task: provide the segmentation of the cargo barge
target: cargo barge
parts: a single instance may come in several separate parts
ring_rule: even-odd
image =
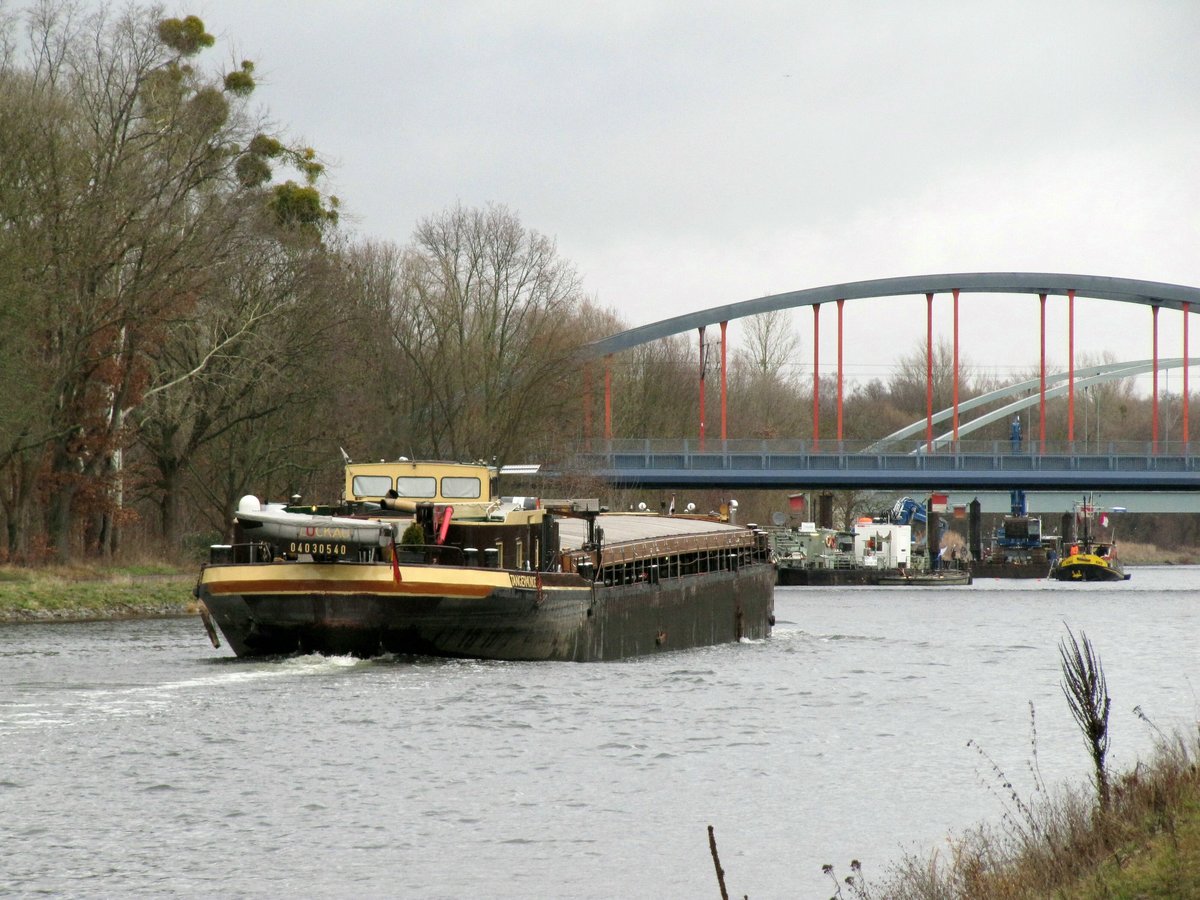
[[[765,532],[717,520],[649,514],[608,514],[593,500],[550,500],[496,496],[496,471],[486,465],[402,461],[346,465],[344,501],[336,510],[265,505],[248,496],[239,505],[236,542],[212,547],[195,590],[210,639],[219,643],[218,630],[238,657],[313,653],[367,657],[389,653],[513,660],[601,661],[770,636],[775,573]]]

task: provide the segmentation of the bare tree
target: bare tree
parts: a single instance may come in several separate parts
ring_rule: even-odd
[[[405,427],[401,438],[411,447],[445,458],[510,458],[523,453],[540,430],[560,433],[578,395],[577,365],[573,360],[581,341],[573,323],[583,298],[575,269],[559,257],[553,240],[523,227],[516,215],[505,208],[469,209],[458,206],[421,223],[402,262],[400,283],[392,311],[392,337],[403,358],[396,390],[406,394]]]
[[[0,76],[0,103],[7,110],[37,114],[6,117],[5,177],[0,180],[0,204],[5,220],[0,242],[24,261],[20,286],[9,285],[9,303],[39,312],[36,346],[44,357],[52,408],[25,432],[45,455],[50,476],[45,481],[49,533],[61,559],[69,554],[82,517],[92,522],[91,544],[105,551],[115,546],[113,510],[122,505],[122,455],[132,441],[130,417],[150,383],[156,357],[174,323],[188,319],[206,285],[207,271],[231,250],[240,203],[257,198],[281,225],[317,234],[337,217],[311,185],[322,170],[313,153],[260,134],[243,110],[254,85],[251,62],[224,74],[205,74],[194,59],[214,41],[198,18],[164,19],[157,8],[130,6],[115,14],[105,7],[87,15],[76,5],[46,1],[28,12],[25,65],[9,65]],[[273,162],[285,161],[303,174],[306,184],[269,185]]]
[[[806,419],[803,414],[807,408],[801,393],[801,383],[795,370],[801,345],[790,310],[776,310],[744,319],[744,335],[741,347],[734,355],[730,391],[733,411],[731,417],[735,431],[740,436],[769,438],[802,436]]]
[[[698,426],[696,349],[682,336],[675,336],[639,346],[613,358],[614,432],[618,435],[633,435],[650,438],[682,438],[695,436]]]
[[[930,371],[927,343],[923,341],[906,355],[901,356],[888,383],[888,389],[893,403],[912,421],[926,415],[927,395]],[[934,345],[932,357],[933,408],[935,412],[951,405],[953,397],[954,363],[953,345],[942,338]],[[969,396],[966,389],[974,377],[974,367],[960,355],[959,368],[960,399]]]
[[[332,401],[337,392],[336,366],[328,363],[346,322],[335,309],[325,253],[307,240],[287,242],[254,210],[246,210],[237,254],[212,266],[206,288],[186,318],[174,323],[153,361],[150,384],[135,411],[139,445],[153,473],[149,488],[159,508],[161,533],[170,547],[179,545],[184,480],[202,452],[228,432],[250,428],[278,438],[282,419],[296,420],[296,409],[317,409],[336,419]],[[223,451],[226,466],[235,458]],[[280,447],[292,441],[275,440]]]

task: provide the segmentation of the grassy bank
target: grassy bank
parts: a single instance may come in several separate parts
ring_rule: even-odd
[[[196,576],[195,571],[185,571],[165,566],[79,567],[24,568],[0,566],[0,622],[49,621],[65,621],[193,614],[198,610],[192,591]]]
[[[926,858],[908,857],[874,885],[856,868],[843,880],[835,880],[833,897],[861,900],[1019,900],[1042,898],[1062,900],[1146,900],[1153,898],[1200,898],[1200,742],[1195,734],[1161,741],[1153,759],[1114,779],[1111,801],[1102,810],[1091,787],[1032,806],[1016,798],[1000,826],[978,828],[951,842],[949,852],[938,851]]]
[[[1182,732],[1168,736],[1145,717],[1138,707],[1133,710],[1152,731],[1156,743],[1149,761],[1136,763],[1134,769],[1114,776],[1107,766],[1111,701],[1099,655],[1082,631],[1077,637],[1068,626],[1066,638],[1059,644],[1063,694],[1093,758],[1092,784],[1052,794],[1040,779],[1034,726],[1034,794],[1023,798],[1010,780],[984,753],[1007,797],[1007,809],[1000,825],[979,827],[949,842],[949,849],[923,858],[910,856],[891,871],[880,888],[871,888],[856,861],[851,874],[839,883],[828,865],[825,871],[834,880],[835,898],[906,900],[1004,900],[1022,898],[1060,898],[1064,900],[1098,900],[1108,898],[1200,898],[1200,723],[1195,722]]]

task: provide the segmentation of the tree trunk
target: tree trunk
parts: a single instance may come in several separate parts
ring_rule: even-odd
[[[36,461],[25,454],[16,458],[10,465],[11,477],[9,483],[10,489],[4,499],[6,522],[6,536],[8,556],[9,560],[28,560],[30,548],[31,524],[33,516],[33,502],[37,468]]]
[[[73,514],[73,502],[76,491],[75,486],[63,485],[50,498],[48,509],[48,534],[58,562],[66,563],[71,560],[73,553],[72,538]]]
[[[179,472],[178,467],[160,460],[159,467],[162,494],[159,500],[161,533],[165,544],[169,551],[177,550],[180,542],[180,527]]]

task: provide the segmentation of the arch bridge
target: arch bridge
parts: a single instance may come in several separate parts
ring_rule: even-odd
[[[1066,376],[1068,445],[1075,441],[1075,297],[1144,305],[1151,313],[1152,347],[1151,456],[1159,453],[1158,372],[1158,321],[1160,309],[1182,313],[1182,360],[1188,360],[1188,325],[1191,313],[1200,306],[1200,288],[1167,283],[1096,275],[1068,275],[1045,272],[964,272],[944,275],[921,275],[831,284],[727,304],[638,326],[584,346],[584,438],[592,439],[592,393],[589,360],[604,359],[604,440],[612,440],[612,355],[624,350],[692,330],[700,331],[700,377],[698,381],[698,447],[706,449],[707,429],[703,371],[707,351],[703,333],[712,325],[720,325],[720,440],[727,440],[727,373],[726,330],[732,319],[803,306],[812,307],[812,446],[817,450],[821,445],[820,370],[821,348],[821,306],[833,303],[838,313],[835,440],[842,441],[844,378],[842,367],[842,315],[846,301],[924,294],[926,307],[925,414],[925,445],[928,452],[937,449],[934,438],[934,298],[938,293],[953,296],[953,401],[949,411],[950,430],[947,439],[949,446],[959,441],[959,296],[964,293],[1036,294],[1039,300],[1040,336],[1038,399],[1039,414],[1038,449],[1046,451],[1046,297],[1067,296],[1068,369]],[[1182,429],[1184,449],[1189,443],[1189,400],[1188,365],[1183,365]]]
[[[1190,453],[1189,398],[1189,319],[1200,303],[1200,287],[1104,276],[1044,273],[986,272],[912,276],[843,283],[771,295],[711,308],[635,327],[587,345],[584,349],[584,430],[587,448],[575,462],[611,481],[652,486],[679,486],[716,483],[761,486],[895,487],[1036,488],[1118,487],[1148,490],[1200,489],[1200,471]],[[921,432],[921,422],[871,445],[850,448],[843,438],[843,314],[845,301],[923,295],[926,299],[926,413],[923,440],[913,448],[896,450],[898,443]],[[1006,389],[1012,395],[1037,389],[1037,394],[1004,407],[1005,413],[1036,403],[1039,409],[1038,434],[1016,455],[1010,447],[982,448],[969,446],[959,438],[979,423],[962,428],[959,415],[985,400],[959,401],[959,298],[962,293],[1029,294],[1040,297],[1039,379]],[[786,442],[730,442],[727,431],[727,324],[736,319],[805,305],[813,309],[813,387],[811,440]],[[652,449],[663,442],[613,440],[612,426],[611,359],[615,353],[694,329],[700,334],[698,438],[660,453]],[[1075,436],[1075,388],[1146,371],[1152,374],[1151,436],[1144,447],[1079,448]],[[1153,353],[1150,360],[1075,370],[1074,306],[1077,297],[1143,305],[1150,311]],[[952,300],[953,366],[952,405],[935,416],[933,405],[933,346],[934,296],[948,294]],[[836,425],[833,438],[822,438],[820,427],[820,308],[833,302],[837,316]],[[1161,369],[1183,368],[1181,439],[1173,447],[1163,446],[1160,433],[1158,376]],[[705,330],[720,327],[720,448],[709,446],[705,416]],[[1068,368],[1065,374],[1046,373],[1046,303],[1049,296],[1066,297],[1068,315]],[[601,358],[604,366],[604,445],[592,441],[590,362]],[[1182,355],[1172,359],[1159,359],[1159,316],[1162,309],[1181,313]],[[1064,445],[1050,447],[1046,434],[1046,399],[1067,394],[1067,438]],[[934,423],[946,421],[950,429],[935,438]]]

